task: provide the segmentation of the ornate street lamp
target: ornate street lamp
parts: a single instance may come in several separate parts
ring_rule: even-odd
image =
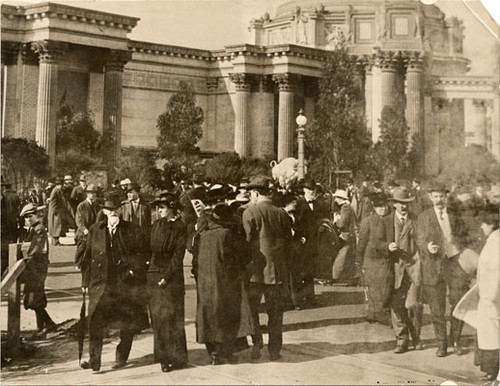
[[[305,175],[304,152],[304,140],[305,126],[307,123],[307,119],[303,112],[301,108],[296,118],[296,123],[298,127],[297,130],[298,155],[298,176],[299,180],[304,179]]]

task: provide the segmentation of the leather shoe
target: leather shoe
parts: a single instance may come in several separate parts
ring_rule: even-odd
[[[455,343],[454,346],[454,351],[457,356],[460,356],[464,354],[463,349],[460,344]]]
[[[436,352],[436,357],[445,357],[447,354],[447,348],[443,346],[440,346]]]
[[[399,342],[398,340],[397,345],[397,346],[394,352],[394,353],[398,354],[403,353],[407,351],[407,344],[404,342]]]
[[[413,340],[413,345],[415,350],[423,350],[424,348],[424,346],[422,342],[419,338]]]
[[[122,368],[126,366],[126,361],[119,361],[115,362],[112,366],[112,369],[118,369]]]
[[[80,367],[83,369],[92,369],[93,372],[96,373],[100,371],[100,366],[94,366],[88,361],[84,361],[80,363]]]
[[[252,360],[256,360],[260,358],[261,356],[260,350],[261,350],[260,346],[258,346],[254,345],[252,350],[251,357]]]

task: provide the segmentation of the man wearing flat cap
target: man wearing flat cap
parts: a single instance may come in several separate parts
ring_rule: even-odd
[[[75,238],[77,245],[75,256],[75,266],[80,267],[85,249],[86,242],[90,227],[96,222],[99,209],[96,201],[97,199],[97,190],[94,184],[90,184],[86,186],[86,199],[78,204],[76,211],[75,220],[77,227]]]
[[[397,342],[395,353],[399,354],[408,351],[410,336],[415,349],[424,349],[420,340],[420,322],[421,311],[419,304],[415,304],[412,311],[415,316],[414,321],[410,317],[409,311],[406,307],[406,301],[411,286],[416,287],[420,286],[420,264],[416,262],[416,219],[416,215],[409,211],[409,204],[415,199],[405,188],[395,187],[389,199],[394,207],[394,211],[383,218],[385,233],[383,248],[388,254],[394,265],[394,287],[391,298],[391,319]],[[419,292],[413,287],[414,293]]]
[[[417,246],[422,262],[422,279],[424,299],[429,303],[436,337],[438,341],[437,357],[446,357],[448,344],[453,345],[456,355],[462,355],[463,351],[460,342],[460,338],[463,322],[453,317],[451,319],[451,327],[450,336],[448,341],[445,313],[446,309],[446,299],[447,287],[450,293],[448,298],[451,308],[451,313],[458,302],[468,290],[468,279],[467,275],[460,266],[458,261],[460,253],[468,240],[467,232],[461,219],[447,207],[447,195],[448,191],[443,184],[434,184],[428,190],[430,199],[434,206],[421,213],[418,218],[417,227]]]
[[[289,255],[286,249],[290,244],[291,234],[291,225],[288,215],[281,209],[273,205],[270,197],[271,193],[270,186],[271,180],[264,176],[253,176],[246,188],[250,191],[251,203],[243,213],[242,218],[243,226],[246,234],[246,238],[250,245],[250,257],[249,272],[250,276],[249,291],[249,299],[256,332],[252,337],[254,345],[251,358],[257,360],[260,356],[260,351],[263,346],[263,341],[259,318],[259,307],[261,298],[264,295],[268,320],[269,341],[268,349],[271,360],[279,360],[282,344],[283,312],[287,302],[288,272],[286,259]]]
[[[140,186],[136,183],[132,183],[127,190],[127,196],[128,200],[122,205],[121,212],[123,220],[131,222],[139,226],[145,237],[149,239],[152,221],[151,220],[151,207],[139,196],[140,190]]]
[[[106,219],[92,225],[88,233],[85,252],[82,261],[82,290],[89,293],[88,327],[89,331],[89,361],[80,363],[83,369],[91,369],[95,372],[100,371],[103,340],[106,330],[111,324],[118,323],[120,330],[120,341],[116,349],[115,363],[112,368],[117,369],[125,366],[129,356],[134,335],[149,326],[147,310],[146,280],[147,262],[149,255],[149,244],[136,224],[125,221],[120,217],[119,210],[121,203],[120,197],[112,195],[106,198],[103,205],[103,209]]]

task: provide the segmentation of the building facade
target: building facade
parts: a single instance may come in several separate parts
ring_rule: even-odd
[[[118,160],[121,147],[131,146],[156,147],[156,119],[164,110],[169,97],[176,92],[180,81],[186,81],[196,93],[196,102],[205,112],[203,136],[198,146],[205,152],[235,151],[243,156],[283,159],[295,154],[296,129],[295,118],[300,108],[312,122],[318,91],[317,86],[328,51],[344,46],[356,57],[358,73],[355,81],[363,90],[367,126],[374,142],[380,137],[379,119],[384,106],[404,103],[411,133],[419,133],[423,139],[426,175],[432,175],[441,171],[443,155],[464,144],[475,143],[486,147],[499,159],[500,106],[499,81],[496,76],[467,76],[471,60],[463,56],[464,25],[455,17],[449,18],[437,7],[410,0],[329,0],[320,4],[313,0],[290,1],[278,8],[273,18],[268,13],[250,21],[251,42],[211,51],[131,40],[127,37],[139,20],[135,18],[52,3],[17,6],[2,5],[2,136],[31,138],[47,149],[53,166],[55,158],[56,116],[62,97],[77,110],[93,111],[98,131],[111,133],[115,138],[114,154]]]

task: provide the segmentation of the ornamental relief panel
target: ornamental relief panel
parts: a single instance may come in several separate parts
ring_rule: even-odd
[[[329,49],[335,50],[340,49],[346,46],[351,39],[351,35],[348,30],[347,26],[343,25],[333,24],[325,24],[324,36],[325,46]]]
[[[291,41],[291,28],[288,26],[284,28],[278,28],[271,30],[269,30],[268,35],[268,44],[271,45],[283,44],[290,43]]]
[[[207,78],[204,77],[198,78],[181,77],[173,75],[154,73],[143,71],[135,71],[125,70],[123,80],[123,86],[125,87],[146,89],[163,90],[170,91],[179,89],[179,83],[184,80],[195,93],[206,93],[209,91],[207,85]]]

